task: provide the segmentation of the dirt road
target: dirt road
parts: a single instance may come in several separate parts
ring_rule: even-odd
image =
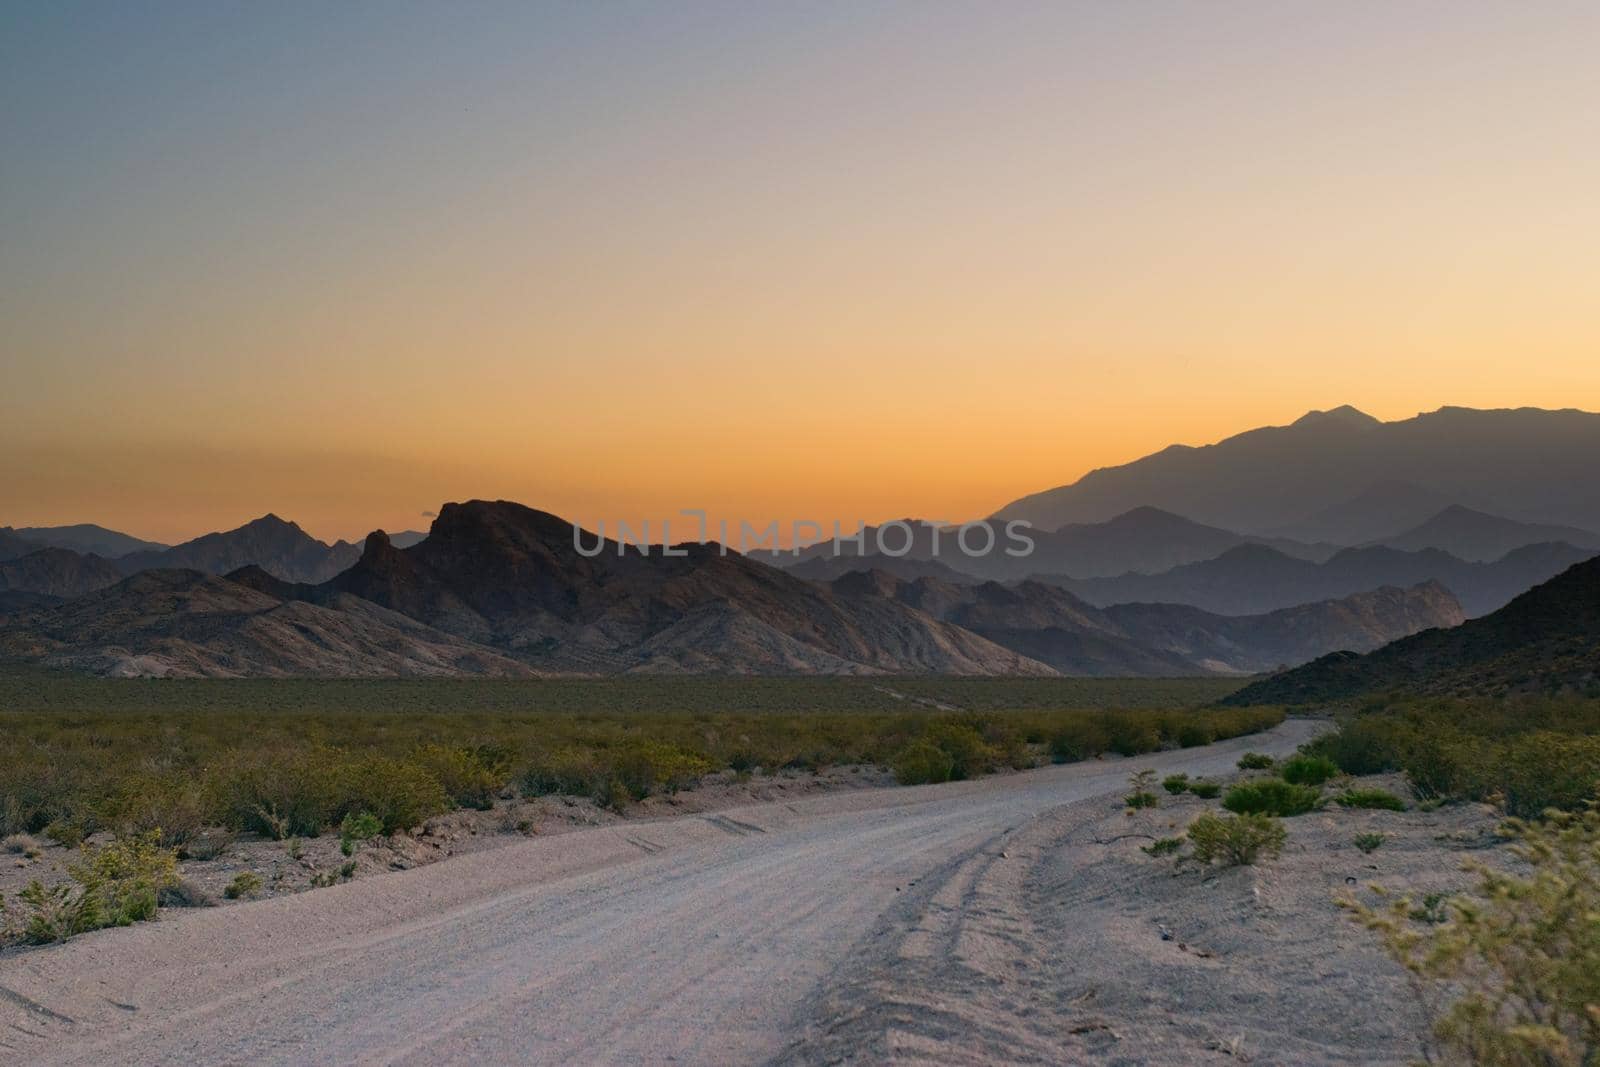
[[[1319,724],[1292,720],[1268,734],[1132,760],[1107,759],[952,785],[862,792],[565,834],[332,888],[230,908],[164,913],[160,922],[88,935],[66,945],[0,958],[0,1061],[43,1064],[378,1063],[750,1063],[781,1057],[804,1060],[819,1009],[844,978],[871,963],[884,917],[962,908],[959,873],[979,855],[1002,862],[1009,838],[1044,812],[1125,790],[1129,770],[1144,767],[1202,775],[1224,773],[1247,748],[1283,755],[1315,733]]]

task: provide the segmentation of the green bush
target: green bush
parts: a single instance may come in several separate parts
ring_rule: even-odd
[[[1279,772],[1284,780],[1294,784],[1320,786],[1338,775],[1340,771],[1338,765],[1326,757],[1303,754],[1297,754],[1284,761]]]
[[[1182,848],[1185,839],[1181,837],[1170,837],[1156,840],[1149,845],[1141,847],[1141,851],[1153,857],[1159,857],[1174,854]]]
[[[1189,779],[1187,773],[1179,773],[1168,776],[1162,780],[1162,788],[1171,795],[1178,795],[1184,793],[1189,787]]]
[[[1126,757],[1158,751],[1162,746],[1162,739],[1155,723],[1142,716],[1130,713],[1110,718],[1108,723],[1109,745],[1110,750]]]
[[[980,776],[992,771],[998,762],[999,754],[972,726],[956,722],[942,722],[929,725],[925,738],[939,747],[951,758],[950,779],[961,780]]]
[[[909,745],[896,756],[893,766],[896,779],[901,785],[912,785],[944,782],[950,780],[953,762],[949,754],[937,745],[927,740],[916,740]]]
[[[1221,787],[1217,782],[1196,780],[1189,784],[1189,790],[1191,794],[1202,799],[1214,799],[1220,795]]]
[[[340,851],[347,857],[353,855],[356,845],[360,842],[368,840],[382,833],[384,828],[382,821],[370,813],[364,812],[346,814],[340,825]]]
[[[1527,867],[1513,874],[1484,864],[1471,864],[1480,881],[1471,894],[1447,899],[1437,893],[1421,908],[1402,898],[1379,910],[1346,898],[1342,903],[1360,921],[1379,934],[1392,957],[1415,978],[1430,1025],[1424,1053],[1429,1062],[1554,1067],[1575,1067],[1600,1061],[1600,910],[1600,812],[1591,809],[1580,814],[1555,812],[1545,823],[1510,822],[1507,830],[1518,840],[1512,850]]]
[[[1208,813],[1200,816],[1188,827],[1187,836],[1194,846],[1193,857],[1201,864],[1220,862],[1225,866],[1253,865],[1260,858],[1273,858],[1280,854],[1286,839],[1285,829],[1277,819],[1261,814],[1245,814],[1225,817]]]
[[[1374,788],[1348,790],[1334,798],[1338,804],[1347,808],[1403,811],[1407,809],[1407,804],[1402,798],[1388,791]]]
[[[259,891],[262,885],[262,879],[252,871],[244,871],[237,874],[224,889],[224,897],[231,900],[250,896]]]
[[[1270,769],[1274,764],[1273,758],[1265,754],[1254,752],[1246,752],[1237,762],[1238,769],[1245,770]]]
[[[1263,814],[1285,817],[1300,815],[1316,809],[1320,801],[1320,791],[1313,787],[1292,784],[1279,779],[1265,779],[1260,781],[1246,782],[1230,788],[1223,799],[1223,805],[1227,810],[1241,814]]]
[[[159,834],[152,832],[118,840],[97,849],[86,849],[83,861],[67,865],[72,881],[48,888],[33,880],[18,896],[29,911],[22,921],[21,937],[33,945],[63,940],[94,929],[124,925],[155,918],[162,893],[178,885],[175,852],[160,845]]]
[[[1369,854],[1377,849],[1387,840],[1386,835],[1374,832],[1359,834],[1354,840],[1356,847],[1365,854]]]
[[[1301,747],[1304,754],[1328,758],[1345,773],[1358,776],[1391,772],[1400,769],[1400,748],[1398,743],[1404,730],[1401,724],[1377,716],[1363,716],[1340,726],[1337,730],[1322,735]]]
[[[427,744],[419,747],[414,756],[415,761],[438,782],[445,792],[456,805],[487,811],[493,807],[494,798],[510,783],[515,757],[511,750],[498,746],[456,747],[438,744]]]
[[[1101,721],[1087,716],[1075,716],[1060,726],[1051,736],[1049,747],[1052,760],[1057,763],[1072,762],[1093,758],[1109,750],[1111,743],[1110,734]]]

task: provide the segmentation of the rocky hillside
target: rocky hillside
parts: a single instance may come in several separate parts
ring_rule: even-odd
[[[1524,692],[1593,691],[1600,688],[1600,558],[1577,565],[1517,598],[1497,612],[1449,630],[1431,630],[1400,640],[1367,655],[1335,654],[1253,684],[1229,699],[1238,704],[1273,703],[1304,704],[1337,701],[1391,691],[1409,694],[1494,695]]]
[[[325,604],[281,599],[241,583],[192,571],[158,569],[142,572],[113,586],[63,604],[16,613],[0,634],[0,653],[10,657],[116,676],[408,676],[463,675],[528,676],[534,673],[527,666],[354,597],[331,596]]]
[[[67,599],[110,586],[121,579],[122,573],[114,563],[95,555],[84,555],[64,548],[44,548],[19,558],[0,563],[0,592],[32,593]]]
[[[1051,674],[1044,665],[896,601],[849,605],[829,590],[713,545],[684,545],[677,556],[607,543],[592,557],[576,551],[570,522],[508,501],[444,505],[427,538],[409,549],[396,549],[382,533],[369,537],[360,561],[326,588],[359,596],[453,634],[505,650],[533,665],[552,670],[642,671],[821,672],[915,671],[966,674]]]
[[[1040,583],[960,585],[925,578],[907,582],[881,571],[852,573],[833,582],[835,592],[856,601],[890,597],[1074,676],[1174,676],[1207,673],[1251,673],[1311,659],[1337,649],[1367,650],[1428,627],[1457,625],[1464,617],[1460,606],[1446,589],[1431,583],[1407,590],[1390,588],[1259,616],[1224,617],[1182,605],[1134,604],[1099,609],[1061,589]]]

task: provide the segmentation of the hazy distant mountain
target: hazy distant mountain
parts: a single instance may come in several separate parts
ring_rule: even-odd
[[[1449,408],[1386,424],[1349,407],[1308,414],[1289,426],[1255,429],[1204,447],[1176,445],[1128,464],[1094,471],[1075,483],[1019,499],[997,511],[998,518],[1025,518],[1049,530],[1070,523],[1100,522],[1144,504],[1174,512],[1203,523],[1239,531],[1282,530],[1386,482],[1413,483],[1433,494],[1427,514],[1438,510],[1438,500],[1486,507],[1520,520],[1600,529],[1600,485],[1593,476],[1600,467],[1600,415],[1571,410],[1481,410]]]
[[[1600,562],[1598,558],[1574,566],[1513,600],[1499,611],[1449,630],[1429,630],[1396,642],[1367,655],[1336,654],[1253,684],[1229,699],[1229,703],[1325,703],[1390,691],[1412,694],[1490,695],[1571,690],[1593,692],[1600,688]]]
[[[928,577],[959,584],[972,584],[983,580],[975,576],[958,571],[938,560],[922,560],[905,557],[893,557],[875,553],[865,556],[843,555],[839,556],[823,555],[812,556],[786,568],[788,574],[811,581],[830,582],[849,573],[870,570],[878,570],[906,580]]]
[[[1025,532],[1034,547],[1025,555],[1010,555],[1005,549],[1022,547],[1007,537],[1003,523],[985,522],[992,532],[994,549],[974,557],[963,550],[957,530],[951,527],[936,533],[925,526],[915,525],[916,540],[905,555],[893,558],[877,551],[877,527],[868,527],[868,556],[856,554],[853,544],[842,544],[842,554],[835,556],[831,540],[806,548],[796,557],[789,553],[765,554],[757,557],[810,579],[827,579],[867,565],[904,577],[941,576],[945,569],[982,580],[1015,581],[1040,572],[1086,578],[1118,575],[1130,572],[1155,573],[1186,563],[1211,559],[1232,548],[1246,544],[1267,544],[1292,557],[1322,561],[1337,552],[1339,546],[1251,536],[1201,524],[1155,507],[1138,507],[1100,523],[1070,524],[1058,530],[1031,529]],[[977,551],[992,542],[978,529],[969,531],[967,545]],[[902,533],[890,534],[890,547],[900,548]]]
[[[140,551],[161,551],[169,546],[162,543],[144,540],[94,524],[78,524],[63,526],[18,528],[16,534],[41,546],[67,549],[79,553],[96,555],[106,559],[113,559]]]
[[[1415,526],[1460,501],[1411,482],[1384,480],[1370,486],[1352,498],[1341,501],[1273,531],[1278,536],[1350,546],[1372,543],[1397,531]]]
[[[1420,525],[1376,542],[1388,547],[1410,551],[1436,547],[1468,561],[1487,561],[1501,558],[1510,552],[1528,545],[1551,543],[1566,543],[1582,549],[1600,550],[1600,534],[1571,527],[1523,523],[1458,506],[1451,506],[1432,516]]]
[[[425,539],[428,533],[421,531],[407,530],[389,535],[390,542],[394,547],[403,549],[411,547]]]
[[[115,584],[123,575],[115,564],[96,555],[84,554],[61,548],[43,548],[22,557],[0,563],[0,591],[33,593],[68,599]]]
[[[1526,546],[1490,563],[1467,562],[1436,549],[1410,553],[1382,546],[1344,550],[1323,563],[1294,559],[1266,546],[1247,545],[1232,549],[1216,559],[1179,567],[1157,575],[1129,574],[1111,578],[1081,580],[1043,575],[1040,580],[1063,586],[1094,605],[1141,602],[1186,604],[1224,615],[1258,614],[1391,586],[1408,587],[1431,581],[1440,582],[1458,598],[1469,617],[1487,614],[1534,585],[1595,554],[1591,551],[1558,544]]]
[[[474,501],[443,506],[426,539],[409,549],[396,549],[381,532],[370,536],[359,563],[323,587],[363,597],[450,633],[510,651],[528,663],[553,670],[861,673],[878,671],[977,674],[1050,674],[1050,668],[898,603],[847,604],[827,589],[712,545],[685,545],[680,557],[610,543],[592,558],[576,551],[570,522],[514,503]]]
[[[360,547],[344,541],[329,545],[308,535],[296,524],[269,514],[236,529],[209,534],[159,552],[136,552],[117,561],[125,574],[153,568],[198,570],[205,573],[222,575],[254,563],[285,581],[322,582],[351,567],[361,555]]]
[[[527,677],[533,673],[525,665],[353,597],[332,597],[326,605],[279,599],[244,584],[190,570],[144,570],[114,586],[59,605],[13,615],[0,634],[0,650],[10,656],[109,675],[236,676],[415,676],[474,674]]]
[[[1390,588],[1260,616],[1223,617],[1178,604],[1137,604],[1098,609],[1061,589],[1039,583],[956,585],[926,578],[906,582],[879,570],[852,573],[833,582],[833,591],[849,599],[893,598],[1047,664],[1066,674],[1082,676],[1177,676],[1210,673],[1249,673],[1309,660],[1335,649],[1369,649],[1428,627],[1456,625],[1463,619],[1461,607],[1446,589],[1431,583],[1408,590]]]
[[[1458,626],[1466,617],[1456,597],[1435,581],[1405,589],[1389,586],[1343,598],[1296,606],[1260,615],[1224,616],[1177,604],[1124,604],[1105,608],[1105,615],[1136,640],[1180,654],[1202,666],[1256,672],[1302,663],[1336,650],[1371,651],[1401,637],[1432,628]]]

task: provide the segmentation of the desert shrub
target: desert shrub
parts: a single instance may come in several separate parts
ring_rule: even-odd
[[[1367,715],[1342,724],[1337,730],[1327,733],[1300,747],[1303,754],[1328,758],[1347,774],[1366,775],[1390,772],[1400,769],[1400,738],[1408,730],[1399,723],[1382,717]]]
[[[1196,716],[1187,718],[1177,726],[1175,739],[1181,748],[1197,747],[1212,743],[1217,737],[1216,726],[1210,719]]]
[[[371,813],[363,812],[347,814],[341,822],[340,831],[340,851],[346,856],[352,856],[358,842],[369,840],[383,832],[384,827],[382,821]]]
[[[656,792],[672,793],[692,785],[713,769],[710,761],[703,756],[671,744],[650,739],[638,739],[614,752],[611,761],[611,777],[620,781],[634,799],[642,799]]]
[[[1261,814],[1222,816],[1208,813],[1200,816],[1188,827],[1187,835],[1193,846],[1193,857],[1201,864],[1220,862],[1225,866],[1252,865],[1260,858],[1273,858],[1280,854],[1286,839],[1285,829],[1277,819]]]
[[[896,756],[893,766],[896,779],[900,784],[909,785],[943,782],[950,779],[953,763],[948,753],[928,740],[916,740],[909,745]]]
[[[1286,817],[1304,814],[1318,808],[1321,792],[1313,787],[1292,784],[1279,779],[1264,780],[1242,783],[1229,789],[1223,799],[1223,805],[1227,810],[1240,814],[1263,814]]]
[[[439,782],[423,768],[415,764],[379,755],[365,754],[341,760],[337,766],[339,786],[336,805],[329,822],[353,812],[368,812],[378,819],[385,835],[416,827],[430,817],[450,809],[449,800]]]
[[[1107,720],[1110,750],[1127,757],[1158,751],[1162,745],[1162,739],[1155,722],[1144,716],[1133,713],[1125,713],[1120,715],[1110,716]]]
[[[1359,834],[1354,838],[1353,842],[1359,850],[1365,854],[1369,854],[1379,848],[1387,839],[1385,834],[1374,832]]]
[[[1347,790],[1334,798],[1338,804],[1348,808],[1402,811],[1407,810],[1407,804],[1402,798],[1386,790],[1373,788]]]
[[[607,777],[598,754],[595,750],[570,747],[555,750],[536,759],[523,775],[522,786],[525,795],[534,796],[558,794],[573,795],[590,795]]]
[[[1261,753],[1253,752],[1247,752],[1241,756],[1237,763],[1238,769],[1245,770],[1270,769],[1275,763],[1272,757]]]
[[[158,834],[152,832],[118,840],[97,849],[87,849],[82,860],[67,866],[72,881],[47,888],[37,881],[31,882],[18,896],[28,911],[22,922],[22,939],[35,944],[63,940],[91,930],[155,918],[162,892],[178,883],[174,851],[161,847]]]
[[[89,829],[84,823],[74,819],[59,819],[48,824],[43,831],[45,836],[62,847],[70,849],[77,848],[88,835]]]
[[[260,758],[241,752],[228,765],[217,770],[209,780],[213,808],[226,824],[279,839],[291,836],[316,837],[337,819],[341,791],[332,753],[315,749],[294,755],[268,755]]]
[[[180,880],[158,893],[158,906],[163,907],[190,908],[212,907],[216,905],[215,899],[205,890],[191,881]]]
[[[1146,846],[1141,846],[1141,851],[1153,857],[1159,857],[1174,854],[1182,848],[1185,839],[1181,837],[1170,837],[1157,840]]]
[[[1111,741],[1109,732],[1100,720],[1086,716],[1076,716],[1063,723],[1052,735],[1048,744],[1052,760],[1057,763],[1074,762],[1095,757],[1110,749]]]
[[[492,808],[495,797],[509,784],[515,759],[509,750],[499,746],[482,745],[469,748],[430,743],[419,747],[412,758],[441,785],[446,794],[458,806],[484,810]]]
[[[1512,849],[1527,866],[1525,874],[1507,873],[1482,864],[1472,865],[1479,881],[1471,893],[1434,902],[1452,921],[1418,925],[1412,901],[1397,899],[1384,908],[1369,908],[1351,899],[1343,902],[1357,919],[1378,933],[1390,954],[1412,974],[1430,1024],[1426,1052],[1431,1062],[1575,1067],[1600,1061],[1600,913],[1600,814],[1591,809],[1581,813],[1556,813],[1545,823],[1510,822],[1506,830],[1517,840]]]
[[[1170,794],[1176,795],[1184,793],[1189,787],[1189,779],[1187,773],[1178,773],[1165,777],[1161,783],[1164,790]]]
[[[1220,795],[1221,787],[1219,783],[1208,781],[1197,780],[1189,783],[1189,790],[1194,796],[1204,799],[1214,799]]]
[[[163,847],[182,846],[202,830],[208,821],[209,811],[201,784],[190,774],[167,773],[139,775],[125,781],[105,806],[103,821],[123,834],[141,834],[157,830]]]
[[[262,879],[252,871],[242,871],[237,874],[224,889],[224,898],[234,900],[250,896],[259,891],[262,885]]]
[[[998,762],[999,754],[974,727],[963,723],[946,721],[930,724],[925,738],[939,747],[951,758],[950,779],[961,780],[979,776],[992,771]]]
[[[1153,791],[1155,772],[1148,768],[1134,773],[1130,778],[1131,792],[1124,796],[1124,803],[1131,809],[1154,808],[1158,806],[1158,797]]]
[[[0,850],[12,854],[29,855],[36,854],[40,847],[38,842],[30,835],[23,833],[16,833],[6,836],[0,843]]]
[[[1283,779],[1293,784],[1319,786],[1341,773],[1338,765],[1327,757],[1302,754],[1297,754],[1284,761],[1279,770]]]

